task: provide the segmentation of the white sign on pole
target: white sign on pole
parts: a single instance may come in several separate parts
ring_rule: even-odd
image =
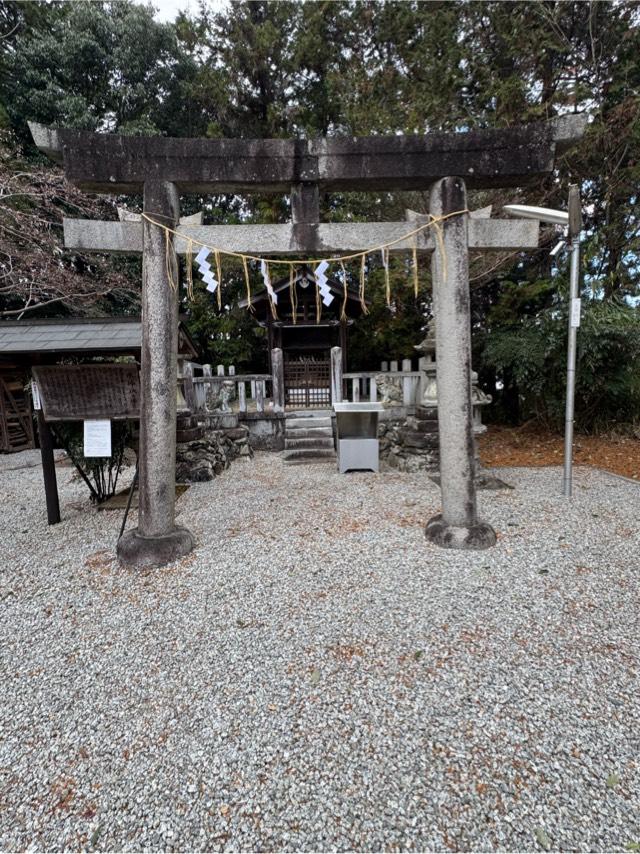
[[[111,457],[111,422],[108,418],[98,420],[84,420],[84,457]]]
[[[580,326],[581,318],[581,298],[574,298],[571,303],[571,326],[576,328]]]
[[[31,392],[32,396],[33,406],[35,410],[41,410],[42,408],[39,390],[36,382],[32,379],[31,388]]]

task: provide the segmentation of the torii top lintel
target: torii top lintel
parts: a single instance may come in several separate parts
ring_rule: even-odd
[[[442,177],[453,174],[464,178],[470,188],[523,186],[552,171],[556,156],[582,137],[588,118],[584,115],[568,115],[544,122],[503,129],[476,129],[460,133],[431,133],[419,136],[336,137],[313,139],[200,139],[124,136],[51,128],[30,122],[30,130],[37,146],[55,160],[62,161],[67,179],[82,189],[103,193],[140,194],[145,180],[172,181],[182,193],[245,192],[290,192],[293,185],[309,182],[328,190],[378,191],[383,190],[425,189]]]

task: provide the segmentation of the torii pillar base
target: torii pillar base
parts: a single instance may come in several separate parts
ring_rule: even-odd
[[[457,526],[446,523],[440,513],[428,521],[425,530],[425,534],[428,540],[436,545],[445,548],[479,550],[492,547],[496,542],[496,535],[494,529],[487,523],[480,521],[468,526]]]
[[[136,528],[126,532],[118,541],[117,552],[120,562],[126,566],[134,568],[159,567],[170,563],[184,556],[193,550],[195,546],[195,539],[189,530],[177,525],[172,531],[166,534],[146,537]]]

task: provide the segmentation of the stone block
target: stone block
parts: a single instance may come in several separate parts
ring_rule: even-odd
[[[204,431],[202,427],[196,427],[198,426],[188,429],[178,429],[176,435],[176,443],[185,443],[197,440],[203,437]]]
[[[422,405],[417,405],[415,412],[415,416],[418,420],[433,421],[437,421],[437,414],[438,412],[437,407],[426,407]]]
[[[246,440],[249,434],[248,428],[244,426],[240,426],[231,428],[224,431],[227,438],[234,442],[242,440]]]

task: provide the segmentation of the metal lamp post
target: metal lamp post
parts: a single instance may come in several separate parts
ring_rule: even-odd
[[[581,303],[579,292],[580,235],[582,223],[580,193],[578,185],[569,185],[568,212],[544,208],[520,205],[508,205],[503,207],[508,213],[525,218],[534,219],[544,222],[568,226],[569,238],[571,242],[570,287],[570,307],[568,325],[567,373],[565,418],[563,493],[568,498],[572,493],[572,466],[573,444],[575,388],[577,342],[577,330],[580,324]]]

